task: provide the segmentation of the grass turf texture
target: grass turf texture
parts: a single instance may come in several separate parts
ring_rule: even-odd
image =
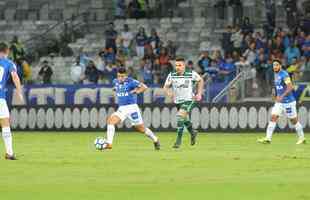
[[[216,134],[200,135],[197,146],[193,147],[189,146],[188,134],[185,135],[182,148],[178,150],[171,149],[175,138],[175,134],[159,134],[162,145],[162,150],[158,152],[154,151],[152,144],[147,138],[135,133],[117,135],[112,151],[106,152],[98,152],[94,150],[93,141],[100,133],[20,133],[14,135],[14,140],[19,161],[10,161],[0,160],[0,199],[7,200],[18,200],[22,199],[33,200],[78,200],[101,199],[125,200],[129,199],[140,200],[208,199],[225,200],[306,200],[310,199],[309,187],[310,183],[310,145],[295,146],[296,139],[294,134],[276,134],[272,145],[261,145],[256,143],[257,138],[264,134]]]

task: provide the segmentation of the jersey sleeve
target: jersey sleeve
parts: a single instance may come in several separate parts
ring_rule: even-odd
[[[285,84],[290,84],[291,83],[291,79],[289,75],[286,73],[284,73],[283,76],[283,80]]]
[[[167,77],[164,85],[166,86],[170,86],[172,83],[171,73],[169,73],[169,75]]]
[[[197,72],[193,71],[192,72],[193,80],[196,81],[200,81],[202,78],[201,77]]]
[[[16,72],[17,70],[16,66],[13,62],[9,62],[8,69],[10,73],[12,72]]]
[[[141,83],[137,80],[133,79],[132,80],[130,83],[131,88],[133,89],[139,87]]]

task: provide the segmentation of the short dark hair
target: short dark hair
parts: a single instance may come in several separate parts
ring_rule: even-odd
[[[276,62],[280,64],[281,66],[282,64],[282,63],[279,59],[275,59],[271,62],[273,63]]]
[[[8,48],[9,48],[7,44],[3,42],[1,42],[0,45],[0,52],[4,53],[5,52],[6,52]]]
[[[185,59],[182,57],[178,57],[177,59],[176,57],[176,62],[185,62]]]
[[[125,67],[120,67],[118,70],[119,75],[120,74],[124,74],[128,72],[127,71]]]

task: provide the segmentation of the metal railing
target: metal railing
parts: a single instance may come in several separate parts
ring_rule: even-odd
[[[230,81],[228,85],[222,89],[220,93],[212,99],[212,103],[216,103],[220,101],[223,97],[227,95],[228,91],[236,84],[239,82],[244,80],[244,72],[240,72],[232,81]],[[243,92],[240,93],[243,94]],[[243,97],[240,98],[243,99]],[[241,86],[243,85],[242,83]]]

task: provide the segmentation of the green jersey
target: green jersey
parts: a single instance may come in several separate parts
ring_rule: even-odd
[[[182,103],[187,101],[191,101],[193,100],[194,92],[194,87],[196,82],[201,80],[202,79],[198,73],[192,70],[186,69],[183,75],[178,75],[176,71],[169,73],[169,74],[166,80],[165,85],[168,86],[172,86],[172,88],[175,98],[175,100],[174,100],[176,104]]]

